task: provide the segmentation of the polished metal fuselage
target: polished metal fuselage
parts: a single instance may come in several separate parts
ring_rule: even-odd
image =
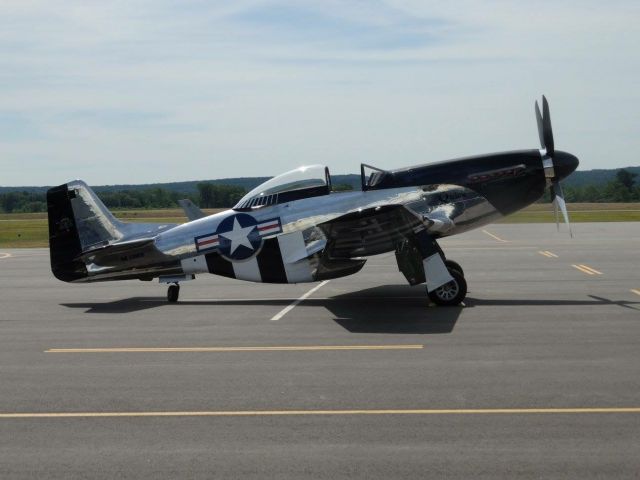
[[[281,218],[283,234],[304,230],[332,220],[349,213],[385,205],[404,205],[415,214],[424,218],[426,226],[429,226],[428,217],[436,220],[441,219],[442,224],[436,222],[431,233],[438,237],[456,234],[490,223],[502,215],[484,198],[472,190],[453,185],[440,185],[427,191],[423,188],[409,187],[385,190],[338,192],[321,197],[314,197],[256,209],[249,213],[259,222],[275,216]],[[231,209],[180,225],[158,235],[154,245],[164,254],[180,259],[198,254],[193,238],[216,230],[221,221],[237,212]],[[440,201],[446,197],[447,202]]]
[[[304,235],[306,258],[315,255],[326,246],[326,240],[317,226],[351,213],[391,205],[400,205],[405,207],[419,219],[434,237],[453,235],[489,223],[502,215],[484,198],[472,190],[454,185],[437,185],[439,186],[394,188],[381,190],[341,192],[258,208],[244,213],[253,216],[257,223],[276,217],[280,219],[282,230],[277,236],[283,236],[315,230],[314,236]],[[239,213],[232,209],[177,226],[158,235],[153,244],[164,255],[181,261],[182,265],[186,265],[185,273],[204,273],[206,262],[193,262],[201,265],[199,269],[192,268],[187,260],[201,256],[194,239],[217,231],[218,227],[223,220]],[[256,281],[256,276],[250,273],[243,277],[241,268],[235,278]],[[298,252],[295,261],[304,260]],[[245,262],[245,260],[229,260],[233,262]],[[313,281],[314,277],[310,276],[308,281]]]

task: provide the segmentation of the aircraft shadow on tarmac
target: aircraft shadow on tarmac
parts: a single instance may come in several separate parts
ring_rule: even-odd
[[[325,298],[308,298],[304,300],[304,306],[321,306],[331,313],[333,320],[347,330],[354,333],[408,333],[427,334],[450,333],[464,307],[434,308],[427,308],[429,304],[423,287],[413,287],[398,285],[385,285]],[[63,303],[64,307],[86,309],[85,313],[108,314],[125,314],[153,308],[179,308],[183,306],[271,306],[283,308],[291,304],[296,298],[281,298],[193,300],[181,300],[175,304],[168,304],[164,298],[156,297],[132,297],[108,302]],[[287,315],[294,316],[297,309]]]
[[[405,285],[384,285],[324,298],[309,298],[304,300],[304,305],[325,307],[332,315],[334,321],[350,332],[355,333],[388,333],[439,334],[452,332],[459,317],[465,309],[486,306],[575,306],[579,305],[596,306],[615,305],[636,310],[640,302],[626,301],[616,301],[592,295],[587,299],[574,300],[552,299],[483,299],[467,296],[464,307],[437,307],[427,308],[429,304],[423,287],[412,287]],[[283,298],[192,300],[184,300],[174,304],[167,303],[164,298],[154,297],[131,297],[114,301],[102,302],[65,303],[61,305],[71,308],[87,309],[85,313],[110,314],[125,314],[153,308],[179,308],[183,306],[265,306],[284,307],[290,304],[296,298]],[[294,311],[288,315],[296,315]]]
[[[530,299],[476,299],[467,297],[465,301],[467,307],[484,306],[595,306],[614,305],[635,310],[640,310],[637,306],[640,306],[640,302],[636,301],[613,300],[598,296],[592,295],[587,296],[592,300],[570,300]]]

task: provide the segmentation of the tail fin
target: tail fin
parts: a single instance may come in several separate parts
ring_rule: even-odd
[[[52,271],[55,277],[66,282],[77,281],[87,277],[87,270],[84,262],[78,258],[80,254],[90,249],[105,245],[123,238],[123,223],[117,220],[88,186],[79,179],[50,189],[47,193],[50,253]]]

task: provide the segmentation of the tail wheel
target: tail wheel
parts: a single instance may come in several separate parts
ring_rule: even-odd
[[[465,298],[467,291],[467,284],[463,275],[458,271],[450,268],[449,272],[453,279],[454,280],[428,293],[429,298],[434,304],[444,306],[455,306],[460,304]]]
[[[452,260],[447,259],[443,261],[448,270],[455,270],[462,274],[463,278],[464,276],[464,271],[460,265],[460,264]]]
[[[179,297],[179,292],[180,288],[178,284],[173,284],[168,287],[167,294],[167,298],[168,302],[173,303],[177,302]]]

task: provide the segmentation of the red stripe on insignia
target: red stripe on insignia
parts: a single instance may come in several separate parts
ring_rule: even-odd
[[[201,246],[210,244],[214,243],[218,243],[218,238],[212,238],[214,239],[204,240],[198,240],[198,245]]]
[[[276,228],[280,228],[280,223],[277,221],[271,221],[273,222],[265,223],[258,225],[258,230],[262,231],[263,230],[271,229]]]

